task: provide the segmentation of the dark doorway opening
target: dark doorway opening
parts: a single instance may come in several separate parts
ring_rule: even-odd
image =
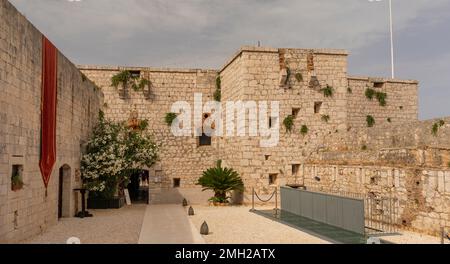
[[[127,187],[130,197],[132,203],[148,203],[149,201],[149,171],[147,170],[142,170],[131,175],[130,180],[130,182]]]
[[[67,164],[59,168],[58,187],[58,219],[65,217],[71,217],[74,212],[71,211],[71,203],[70,205],[71,193],[72,190],[71,185],[71,168]]]

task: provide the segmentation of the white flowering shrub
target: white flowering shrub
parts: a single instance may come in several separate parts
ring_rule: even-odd
[[[129,182],[130,175],[135,172],[147,167],[151,167],[157,159],[158,155],[158,148],[151,136],[145,131],[146,127],[142,125],[140,130],[136,130],[126,127],[124,123],[113,122],[105,119],[103,113],[100,112],[98,125],[94,129],[93,135],[88,144],[86,154],[83,155],[81,162],[81,169],[84,186],[90,191],[90,197],[112,198],[117,193],[118,189],[126,186]]]

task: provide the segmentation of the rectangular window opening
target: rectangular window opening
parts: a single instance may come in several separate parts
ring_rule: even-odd
[[[202,136],[199,137],[199,146],[211,146],[212,144],[212,140],[210,136],[208,136],[204,133],[203,132]]]
[[[278,174],[270,174],[269,177],[269,185],[276,185],[277,183]]]
[[[294,176],[298,176],[298,173],[300,168],[300,164],[293,164],[292,167],[292,175]]]
[[[12,165],[11,182],[11,190],[15,191],[19,190],[23,188],[23,165]]]
[[[173,181],[173,187],[175,188],[179,188],[181,185],[181,179],[179,178],[174,178]]]
[[[293,108],[292,111],[292,116],[294,116],[294,118],[297,118],[300,111],[300,108]]]
[[[314,113],[316,114],[320,113],[321,108],[323,103],[321,102],[315,102],[314,105]]]
[[[384,82],[374,82],[374,88],[383,88],[384,86]]]
[[[137,70],[132,70],[130,71],[129,71],[131,75],[131,77],[136,78],[140,78],[141,75],[141,71]]]

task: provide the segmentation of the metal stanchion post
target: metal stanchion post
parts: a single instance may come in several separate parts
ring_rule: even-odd
[[[255,192],[253,187],[252,189],[252,210],[253,212],[255,208],[254,207],[254,196]]]
[[[279,214],[278,213],[278,202],[277,187],[275,187],[275,215]]]

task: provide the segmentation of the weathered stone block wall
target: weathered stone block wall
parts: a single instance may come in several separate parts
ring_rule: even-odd
[[[403,228],[437,235],[441,227],[448,227],[450,219],[450,177],[449,118],[410,122],[395,124],[376,125],[372,128],[362,128],[357,131],[350,131],[338,141],[334,137],[325,143],[327,147],[323,150],[312,155],[304,167],[302,177],[291,179],[292,182],[301,183],[321,189],[360,193],[366,195],[374,195],[378,197],[395,197],[399,199],[398,206],[400,213],[395,222]],[[445,122],[438,130],[436,134],[432,134],[432,126],[441,122]],[[362,146],[366,145],[367,149],[362,150]],[[320,182],[313,178],[320,177]]]
[[[376,125],[395,124],[406,122],[418,121],[418,81],[410,81],[383,79],[349,77],[348,80],[347,110],[349,129],[356,130],[367,127],[367,116],[370,115],[374,117]],[[386,106],[381,106],[376,97],[369,101],[365,94],[368,87],[378,92],[387,93]],[[374,83],[378,83],[381,87],[374,87]]]
[[[79,199],[72,189],[81,185],[79,170],[82,144],[86,143],[97,116],[102,100],[102,95],[89,80],[83,81],[81,74],[73,64],[59,52],[58,57],[58,95],[57,118],[57,158],[46,195],[45,189],[39,167],[40,151],[41,94],[42,34],[6,0],[0,0],[0,243],[19,241],[44,231],[47,227],[56,223],[58,219],[58,203],[59,169],[63,167],[63,216],[67,217],[74,216]],[[23,165],[24,188],[18,191],[11,191],[12,165]]]
[[[260,143],[261,138],[248,136],[214,137],[212,147],[198,147],[198,138],[192,137],[175,138],[163,120],[173,103],[180,100],[187,101],[192,105],[195,91],[203,93],[203,102],[211,100],[215,89],[216,71],[143,68],[80,67],[87,76],[101,87],[105,94],[105,109],[107,117],[123,121],[127,120],[133,111],[138,112],[139,118],[150,120],[150,129],[162,146],[161,162],[149,170],[152,176],[161,177],[163,186],[170,186],[174,178],[182,178],[182,187],[192,187],[203,170],[213,165],[216,159],[224,159],[224,165],[232,167],[241,173],[248,191],[254,187],[260,192],[269,192],[275,185],[282,185],[294,174],[293,167],[302,164],[315,153],[321,149],[344,147],[351,140],[351,133],[361,133],[360,128],[364,127],[366,117],[358,116],[357,112],[369,111],[378,119],[389,116],[396,116],[394,121],[390,125],[417,118],[417,101],[409,99],[417,97],[417,82],[394,81],[386,82],[382,88],[388,95],[388,107],[381,108],[377,102],[370,102],[371,106],[364,108],[367,104],[364,94],[366,86],[373,83],[368,79],[347,78],[347,52],[341,50],[309,49],[283,49],[248,47],[243,47],[227,62],[220,72],[222,93],[223,121],[230,122],[226,117],[226,102],[231,101],[254,101],[258,103],[262,101],[280,101],[280,119],[273,121],[280,124],[280,141],[277,146],[269,148],[261,148]],[[137,92],[130,90],[127,99],[121,99],[117,90],[111,86],[111,77],[124,69],[140,71],[141,76],[149,79],[152,83],[151,96],[145,96],[142,91]],[[289,132],[283,127],[283,122],[286,117],[293,114],[295,109],[297,113],[293,130]],[[332,97],[326,97],[322,89],[331,86],[333,91]],[[395,115],[396,104],[401,104],[404,113]],[[269,175],[276,175],[276,183],[271,187],[269,183]],[[308,126],[308,135],[301,135],[300,130],[303,125]],[[249,120],[247,115],[245,124],[248,133]],[[325,115],[330,120],[324,121]],[[348,92],[351,85],[352,93]],[[291,75],[286,75],[288,69]],[[185,154],[180,158],[180,152]]]
[[[359,150],[364,146],[369,150],[376,150],[386,148],[422,148],[429,147],[434,148],[449,149],[450,143],[450,118],[445,118],[428,120],[424,121],[417,121],[405,122],[397,124],[392,124],[376,125],[371,128],[361,128],[357,130],[352,129],[345,134],[340,134],[341,138],[330,138],[326,144],[330,149],[334,149]],[[439,126],[436,134],[433,133],[433,126],[439,123],[444,120],[443,126]]]
[[[221,108],[225,111],[226,103],[227,101],[236,102],[243,99],[245,91],[244,87],[248,86],[248,81],[244,80],[244,76],[248,70],[241,66],[243,62],[242,52],[239,50],[225,65],[220,73],[221,83]],[[219,158],[223,160],[223,165],[228,167],[237,168],[244,166],[249,166],[248,161],[240,161],[244,156],[243,150],[247,148],[245,138],[233,136],[232,137],[224,136],[218,140],[219,144]],[[226,113],[223,112],[222,117],[225,127],[232,123],[236,126],[236,122],[231,120],[226,120]],[[235,114],[235,120],[238,118],[237,114]],[[235,127],[234,133],[236,133],[236,129]]]
[[[389,148],[377,150],[361,151],[331,151],[316,153],[312,155],[308,162],[326,164],[357,165],[367,165],[371,166],[378,165],[382,166],[386,165],[393,166],[400,164],[407,166],[411,166],[435,168],[443,168],[450,167],[450,150],[428,147],[422,148]]]
[[[149,169],[152,179],[157,181],[157,186],[166,187],[173,187],[173,179],[180,178],[181,187],[194,187],[198,179],[206,168],[214,166],[217,156],[218,143],[216,138],[213,138],[211,146],[199,146],[198,137],[190,136],[177,137],[172,134],[170,127],[165,122],[165,115],[170,112],[173,104],[179,101],[187,101],[191,107],[192,115],[192,124],[184,124],[192,128],[194,121],[194,93],[203,93],[203,103],[213,100],[213,93],[215,89],[215,80],[218,72],[212,70],[143,68],[103,67],[79,66],[82,72],[99,86],[105,95],[105,103],[104,107],[105,117],[118,121],[128,121],[132,112],[136,111],[139,119],[149,121],[149,130],[154,136],[155,140],[160,146],[160,160],[156,165]],[[150,96],[146,96],[143,91],[135,91],[130,88],[127,97],[123,99],[119,95],[117,88],[111,86],[111,77],[124,70],[139,71],[141,76],[151,81]]]
[[[223,148],[223,155],[227,165],[231,166],[240,172],[247,187],[247,194],[253,187],[259,192],[264,193],[271,192],[277,184],[283,185],[292,173],[292,165],[302,163],[318,146],[321,141],[330,134],[346,129],[346,104],[347,82],[346,75],[347,57],[345,52],[337,50],[316,50],[282,49],[243,47],[231,61],[225,65],[221,72],[222,79],[223,101],[229,100],[256,101],[276,101],[280,101],[280,116],[278,121],[280,125],[280,141],[277,146],[269,148],[260,147],[260,137],[239,137],[224,139]],[[289,132],[282,126],[285,118],[293,113],[293,109],[298,109],[293,130]],[[280,73],[287,67],[291,70],[291,75],[286,85],[280,82]],[[322,88],[316,89],[309,87],[309,81],[312,75],[316,75]],[[333,97],[325,97],[321,89],[328,85],[332,86],[334,90]],[[314,64],[314,70],[308,70],[307,62],[308,54],[313,54]],[[300,127],[307,124],[309,131],[306,136],[300,135]],[[269,178],[270,174],[276,175],[277,179],[274,185],[269,185]],[[323,102],[319,112],[315,114],[314,107],[316,102]],[[302,73],[303,80],[295,79],[295,73]],[[323,115],[329,115],[330,119],[327,123],[322,119]],[[247,116],[246,126],[248,130],[249,121]]]
[[[441,227],[450,226],[450,169],[422,168],[394,165],[343,165],[329,163],[331,164],[309,164],[304,166],[302,177],[306,186],[318,190],[348,193],[355,193],[376,198],[397,198],[398,214],[393,219],[395,224],[405,229],[427,233],[433,235],[438,235]],[[316,178],[320,177],[320,183]]]

